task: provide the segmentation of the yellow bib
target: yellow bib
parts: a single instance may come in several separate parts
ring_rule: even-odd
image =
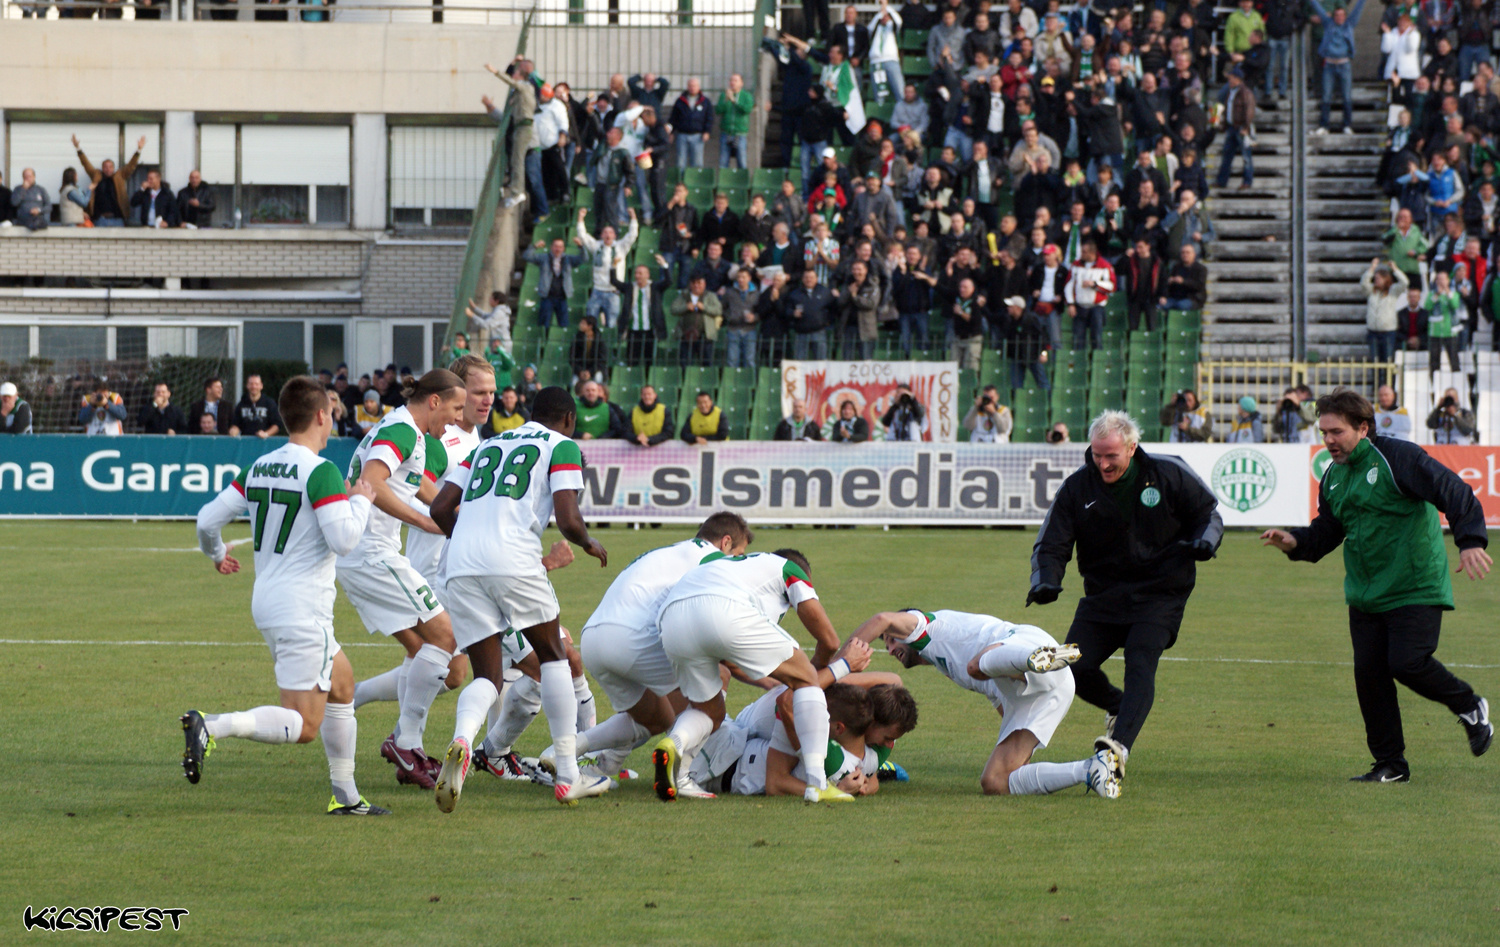
[[[721,414],[721,409],[716,405],[709,414],[704,415],[701,411],[694,410],[690,420],[690,430],[695,437],[712,437],[718,433]]]
[[[659,400],[650,411],[644,411],[638,403],[632,410],[632,421],[633,429],[636,434],[644,434],[649,437],[653,437],[661,433],[664,425],[665,415],[665,407]]]
[[[491,419],[491,427],[495,432],[499,433],[517,428],[527,421],[519,410],[509,416],[504,415],[499,409],[492,410]]]

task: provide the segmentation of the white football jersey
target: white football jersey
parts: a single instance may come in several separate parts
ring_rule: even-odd
[[[356,449],[349,466],[348,477],[350,483],[358,479],[364,467],[374,461],[381,461],[391,472],[386,482],[399,501],[410,504],[422,482],[426,466],[426,436],[417,426],[408,409],[403,406],[393,410],[365,435]],[[400,554],[402,522],[378,509],[373,509],[364,536],[352,553],[337,560],[340,567],[356,567],[368,561],[376,561]]]
[[[703,563],[707,557],[719,554],[719,549],[704,540],[694,538],[646,552],[634,560],[612,582],[598,606],[585,624],[584,631],[597,624],[611,624],[639,630],[654,630],[661,605],[676,583],[690,570]]]
[[[316,627],[331,628],[335,598],[335,554],[324,532],[336,529],[347,534],[346,549],[372,508],[362,496],[352,505],[345,491],[345,482],[336,465],[305,447],[289,442],[246,466],[215,502],[223,514],[214,517],[222,522],[206,523],[200,515],[200,534],[210,526],[215,542],[222,525],[239,513],[250,512],[255,568],[251,613],[259,628]]]
[[[534,421],[484,440],[467,459],[447,474],[444,481],[464,488],[460,511],[447,551],[446,577],[471,576],[545,576],[541,536],[553,515],[553,493],[562,490],[583,490],[582,454],[575,441]]]
[[[807,575],[795,563],[772,553],[755,553],[745,555],[712,557],[683,576],[662,602],[662,608],[674,601],[701,595],[718,595],[745,601],[774,624],[778,624],[788,609],[818,596]]]
[[[450,424],[441,439],[426,436],[427,455],[424,476],[434,482],[441,481],[448,471],[457,466],[470,455],[480,441],[478,430],[466,431],[458,425]],[[442,550],[447,537],[408,526],[406,541],[406,556],[419,573],[430,582],[436,581]],[[414,497],[409,501],[412,508],[426,515],[430,514],[429,506]]]
[[[982,650],[1013,636],[1020,629],[1040,636],[1053,645],[1058,644],[1038,628],[1010,623],[989,615],[948,610],[940,610],[932,613],[923,613],[928,623],[922,634],[907,646],[914,648],[941,673],[960,686],[985,696],[999,709],[1008,701],[1030,693],[1034,685],[1045,686],[1047,676],[1026,672],[1024,682],[1005,679],[976,680],[967,673],[968,662]]]

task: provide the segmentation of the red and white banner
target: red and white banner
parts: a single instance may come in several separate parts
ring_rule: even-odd
[[[1425,451],[1454,472],[1471,487],[1484,510],[1487,526],[1500,527],[1500,446],[1482,446],[1422,445]],[[1309,474],[1311,478],[1310,501],[1310,516],[1317,516],[1318,485],[1331,457],[1320,444],[1310,449]],[[1445,516],[1442,521],[1446,527],[1447,523]]]
[[[868,421],[872,440],[881,440],[885,435],[878,421],[894,401],[897,385],[909,385],[914,397],[927,411],[927,422],[922,433],[922,441],[953,444],[962,416],[959,405],[959,371],[955,362],[817,361],[782,361],[782,409],[784,417],[791,415],[793,399],[804,399],[807,415],[821,427],[831,418],[838,418],[843,402],[853,402],[857,416]]]

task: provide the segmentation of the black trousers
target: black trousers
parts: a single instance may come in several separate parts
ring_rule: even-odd
[[[1472,711],[1478,702],[1470,685],[1455,676],[1432,656],[1438,642],[1442,611],[1438,606],[1412,605],[1377,613],[1368,613],[1349,607],[1349,623],[1353,650],[1356,693],[1366,729],[1368,746],[1376,762],[1404,763],[1404,739],[1396,686],[1398,681],[1421,696],[1443,704],[1456,715]]]
[[[1082,656],[1072,667],[1077,696],[1117,717],[1113,738],[1130,750],[1154,703],[1154,681],[1161,653],[1175,644],[1182,616],[1181,606],[1149,619],[1130,622],[1101,622],[1076,616],[1065,641],[1078,645]],[[1102,668],[1104,662],[1120,648],[1124,648],[1125,669],[1123,690],[1112,685]]]
[[[627,329],[624,334],[626,345],[625,361],[628,366],[649,365],[654,361],[656,340],[653,332],[649,331],[642,332],[631,329]],[[622,319],[628,317],[629,313],[622,313]]]
[[[806,39],[811,40],[814,36],[825,37],[830,30],[830,17],[828,0],[806,0],[804,8]]]

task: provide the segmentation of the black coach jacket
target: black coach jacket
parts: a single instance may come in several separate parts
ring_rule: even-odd
[[[1075,545],[1085,593],[1077,617],[1108,622],[1127,622],[1147,619],[1171,610],[1179,611],[1195,585],[1196,563],[1190,546],[1201,540],[1216,550],[1222,540],[1223,526],[1212,491],[1180,458],[1169,456],[1151,457],[1138,446],[1131,463],[1140,467],[1132,488],[1136,501],[1129,519],[1122,513],[1105,484],[1088,449],[1082,466],[1063,482],[1040,529],[1032,555],[1032,588],[1042,585],[1060,586]]]

